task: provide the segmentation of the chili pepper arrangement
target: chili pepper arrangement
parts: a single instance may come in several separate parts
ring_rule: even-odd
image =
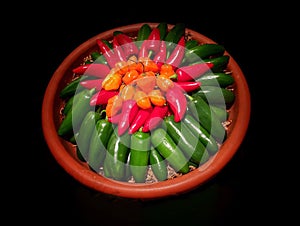
[[[106,40],[100,39],[96,41],[97,50],[91,52],[87,57],[82,60],[82,64],[71,69],[74,77],[61,91],[60,96],[65,103],[61,111],[62,119],[57,132],[59,136],[73,143],[76,148],[76,153],[80,161],[87,163],[91,170],[106,177],[116,180],[133,183],[147,183],[168,180],[188,173],[208,161],[211,156],[215,155],[226,138],[227,129],[230,125],[229,114],[235,98],[234,89],[234,80],[227,66],[230,59],[222,45],[209,43],[200,43],[189,36],[183,23],[174,24],[170,29],[166,23],[161,23],[154,27],[150,27],[146,22],[134,36],[118,31],[113,32],[112,37]]]

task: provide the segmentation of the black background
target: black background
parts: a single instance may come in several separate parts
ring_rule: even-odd
[[[264,210],[265,203],[259,197],[264,196],[263,188],[254,183],[257,179],[257,174],[260,169],[260,162],[257,156],[259,117],[257,113],[258,106],[257,102],[260,88],[260,62],[255,59],[255,52],[265,42],[262,29],[268,22],[261,19],[260,10],[253,5],[244,2],[234,6],[229,4],[203,4],[185,3],[162,6],[159,2],[154,5],[147,1],[145,5],[129,3],[119,5],[114,2],[104,5],[90,2],[64,8],[43,5],[30,16],[30,12],[26,13],[23,22],[21,17],[18,26],[23,32],[16,38],[18,52],[22,58],[21,62],[26,66],[21,81],[26,82],[26,99],[32,107],[23,109],[24,115],[28,115],[31,130],[27,133],[30,144],[24,160],[25,166],[21,170],[26,172],[25,182],[19,184],[15,196],[18,204],[17,210],[30,211],[23,216],[23,220],[32,223],[62,223],[88,225],[148,225],[163,224],[174,225],[180,223],[184,225],[226,225],[250,223],[265,215]],[[50,152],[44,139],[41,126],[41,110],[44,93],[53,73],[66,56],[79,45],[93,36],[106,30],[125,25],[143,22],[163,22],[173,24],[180,22],[185,23],[187,27],[197,31],[223,45],[240,66],[248,82],[251,98],[251,116],[248,130],[244,140],[235,156],[215,178],[193,191],[178,196],[149,201],[135,200],[116,197],[96,192],[79,183],[64,171],[56,162]],[[260,41],[257,40],[257,31],[262,35]]]

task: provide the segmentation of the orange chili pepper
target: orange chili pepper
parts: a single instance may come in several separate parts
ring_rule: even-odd
[[[109,74],[103,81],[102,84],[103,89],[108,90],[115,90],[119,89],[119,88],[122,83],[122,75],[117,72]]]
[[[174,87],[174,84],[172,80],[163,76],[159,75],[158,77],[157,75],[156,82],[157,86],[163,91],[165,92],[171,88]]]
[[[139,72],[137,70],[133,69],[132,69],[127,72],[125,74],[122,79],[122,80],[126,85],[130,83],[134,80],[138,78],[139,74]]]
[[[123,75],[127,72],[129,71],[129,67],[127,62],[123,61],[118,62],[115,66],[115,67],[120,74]]]
[[[145,73],[145,76],[139,76],[139,77],[136,81],[136,83],[137,87],[138,87],[143,91],[146,93],[147,93],[154,89],[154,88],[156,84],[156,77],[154,76],[147,76]]]
[[[128,86],[124,86],[120,92],[120,96],[123,100],[127,100],[132,99],[135,93],[135,89],[134,86],[130,85],[126,85]]]
[[[139,107],[143,109],[147,109],[152,107],[150,99],[146,93],[142,91],[136,91],[134,95],[134,99]]]
[[[119,92],[123,91],[122,90],[126,85],[123,83],[122,83],[119,88]]]
[[[158,72],[158,68],[159,69],[157,64],[153,61],[151,59],[147,59],[147,57],[145,60],[143,57],[141,62],[143,63],[144,67],[144,72],[152,71],[153,72]]]
[[[136,70],[137,72],[142,73],[144,70],[144,65],[140,62],[134,62],[132,63],[131,63],[128,65],[129,71],[132,70]]]
[[[161,106],[165,105],[166,101],[165,97],[164,97],[159,89],[154,89],[148,93],[148,95],[152,104],[157,106]]]
[[[175,74],[175,70],[174,72],[172,65],[168,64],[164,64],[161,66],[160,73],[162,75],[166,75],[168,77],[173,76]]]
[[[121,109],[123,100],[122,99],[119,95],[116,95],[114,96],[110,98],[109,98],[108,102],[106,106],[106,113],[107,117],[110,117],[116,115],[120,110]]]

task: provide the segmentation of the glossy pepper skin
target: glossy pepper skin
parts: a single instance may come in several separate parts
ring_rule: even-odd
[[[161,68],[161,67],[165,62],[167,54],[167,50],[165,41],[163,39],[160,44],[160,46],[159,50],[155,55],[153,59],[153,61],[157,64],[159,69]]]
[[[147,173],[149,158],[151,144],[150,133],[145,133],[140,131],[136,131],[131,137],[130,150],[130,158],[129,165],[131,173],[136,183],[141,183],[145,182]]]
[[[156,128],[151,134],[151,142],[153,146],[169,163],[174,169],[176,172],[180,172],[184,174],[188,173],[189,171],[188,160],[185,156],[181,149],[179,147],[166,131],[165,129],[161,128]]]
[[[183,66],[179,68],[175,71],[177,75],[177,81],[179,82],[186,81],[190,81],[194,80],[198,78],[213,67],[213,63],[209,62],[202,62],[194,64],[191,65]]]
[[[108,63],[108,65],[111,67],[109,68],[114,68],[117,62],[118,63],[120,61],[116,55],[111,49],[103,40],[99,39],[97,39],[96,42],[98,46],[100,51],[103,55]]]
[[[65,116],[58,129],[58,135],[63,136],[68,136],[78,131],[82,121],[87,113],[93,108],[89,104],[91,96],[95,93],[95,89],[91,89],[91,90],[86,89],[74,95],[72,107]]]
[[[94,110],[90,110],[85,116],[84,119],[83,119],[78,132],[78,137],[77,135],[76,140],[78,151],[80,151],[80,155],[84,158],[85,161],[87,161],[89,153],[90,138],[93,132],[97,122],[100,118],[101,116],[99,112],[95,112]]]
[[[81,81],[80,82],[79,84],[83,87],[87,89],[91,89],[95,88],[97,91],[101,90],[102,86],[103,79],[101,78],[97,79],[89,79]]]
[[[118,135],[120,136],[124,134],[129,127],[136,115],[139,109],[135,101],[131,99],[123,102],[122,108],[121,111],[121,115],[120,119],[118,123]]]
[[[90,104],[91,106],[102,105],[107,104],[109,99],[114,96],[117,95],[118,95],[119,91],[115,90],[108,90],[102,89],[93,94],[93,95],[90,100]]]
[[[145,122],[149,117],[151,113],[153,108],[151,107],[152,108],[144,109],[140,108],[137,113],[134,119],[130,125],[129,130],[129,134],[132,134],[136,132],[143,126]]]
[[[160,32],[158,28],[153,28],[148,38],[149,39],[144,40],[140,48],[139,54],[138,57],[148,57],[150,52],[151,51],[153,51],[155,53],[157,53],[159,51],[160,45],[159,47],[160,39]]]
[[[174,121],[177,122],[181,121],[185,114],[187,107],[187,100],[181,88],[176,85],[175,86],[167,90],[166,95],[166,99],[174,115]]]
[[[127,59],[131,56],[138,56],[139,50],[134,41],[127,35],[123,33],[120,33],[115,36],[118,42],[122,47],[124,51],[124,53],[127,58]]]
[[[162,122],[165,116],[167,116],[169,110],[167,105],[162,105],[164,106],[154,106],[153,110],[152,110],[150,115],[146,121],[144,123],[142,130],[144,132],[148,132],[154,129],[159,126],[161,122]]]
[[[91,63],[93,64],[89,64],[81,65],[73,69],[72,72],[76,74],[81,75],[86,74],[84,75],[92,76],[100,78],[104,78],[110,71],[110,69],[108,65],[104,64],[96,63]]]
[[[198,90],[199,90],[200,86],[201,86],[201,82],[199,81],[185,81],[183,82],[175,82],[177,86],[178,85],[181,88],[186,92],[192,92]]]
[[[179,41],[178,43],[166,61],[166,63],[172,65],[174,71],[175,70],[179,67],[185,54],[185,40],[184,36],[182,36]]]
[[[114,54],[116,54],[117,58],[118,56],[119,61],[126,61],[127,59],[122,47],[118,42],[117,38],[116,37],[115,35],[113,38],[113,43],[112,41],[113,47]]]
[[[106,154],[106,150],[109,138],[113,132],[113,128],[111,123],[106,119],[103,118],[98,120],[91,136],[88,154],[88,163],[90,168],[96,172],[100,172],[100,168],[104,161]]]
[[[130,153],[130,137],[128,133],[124,133],[122,136],[118,135],[114,132],[112,132],[107,145],[107,152],[104,161],[104,172],[105,176],[110,177],[117,180],[123,181],[127,179],[126,176],[126,164],[128,160],[128,157]]]

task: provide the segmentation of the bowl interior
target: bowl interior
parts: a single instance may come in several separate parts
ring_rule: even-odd
[[[179,194],[193,189],[199,186],[217,174],[230,160],[238,149],[245,135],[247,129],[250,116],[250,96],[246,80],[242,71],[232,56],[227,52],[230,57],[228,65],[228,70],[232,71],[232,75],[235,80],[234,86],[235,100],[229,111],[229,119],[231,123],[227,131],[228,135],[220,150],[205,163],[196,169],[180,177],[160,182],[150,183],[130,183],[113,180],[100,175],[90,170],[87,164],[79,160],[76,154],[76,149],[74,145],[61,138],[57,134],[57,130],[62,120],[60,112],[64,105],[63,100],[59,97],[59,93],[66,84],[70,82],[73,76],[72,69],[78,66],[87,55],[98,49],[96,45],[96,39],[111,39],[114,30],[119,30],[132,36],[136,36],[138,30],[143,23],[139,23],[126,26],[115,28],[99,34],[91,38],[79,46],[72,52],[68,55],[54,73],[49,83],[45,93],[42,109],[42,124],[45,139],[51,152],[59,164],[72,176],[80,182],[91,188],[101,192],[124,197],[135,198],[156,198]],[[215,43],[213,40],[197,32],[187,28],[186,30],[192,38],[204,43]],[[155,27],[158,23],[148,23],[150,26]],[[168,25],[170,29],[174,25]]]

